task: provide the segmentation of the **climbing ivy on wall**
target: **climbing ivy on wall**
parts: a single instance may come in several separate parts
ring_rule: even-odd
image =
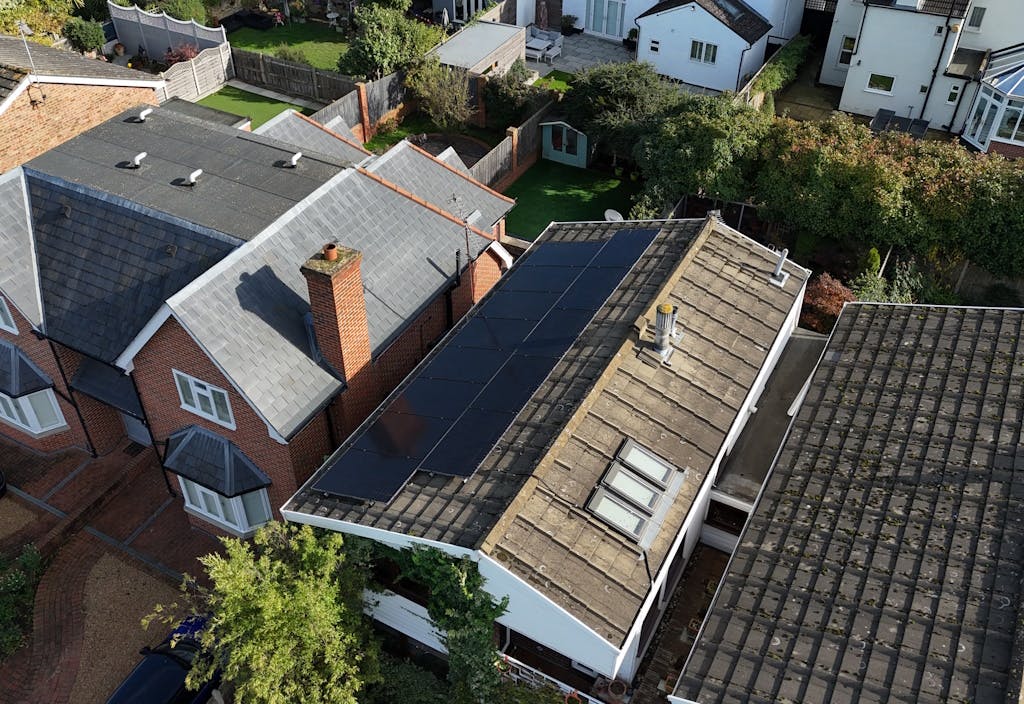
[[[420,548],[396,550],[374,543],[375,556],[392,560],[399,565],[403,577],[428,587],[429,593],[427,612],[441,632],[448,652],[449,676],[454,702],[467,704],[491,700],[500,686],[500,674],[495,665],[498,655],[494,642],[494,621],[507,611],[508,597],[497,601],[482,588],[486,580],[480,574],[476,563],[466,557],[457,559],[435,548]]]

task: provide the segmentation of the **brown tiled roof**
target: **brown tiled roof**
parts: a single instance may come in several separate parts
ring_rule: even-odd
[[[586,223],[553,225],[543,237],[549,242],[607,239],[622,227],[659,227],[659,236],[528,403],[469,480],[419,474],[388,504],[359,503],[322,495],[312,489],[316,476],[286,505],[287,509],[483,550],[617,646],[622,642],[650,586],[639,547],[582,508],[623,439],[629,436],[686,471],[686,477],[646,555],[652,570],[658,570],[747,393],[808,273],[789,261],[789,280],[782,289],[767,282],[778,255],[718,223],[688,220],[659,223]],[[679,306],[679,325],[683,332],[669,367],[652,368],[637,358],[639,317],[654,319],[653,306],[665,300]]]
[[[6,99],[17,87],[26,76],[26,72],[14,67],[0,64],[0,101]]]
[[[1024,316],[1023,310],[851,304],[841,315],[760,501],[743,534],[695,647],[677,685],[675,696],[707,704],[727,701],[888,702],[1018,702],[1021,681],[1020,610],[1024,556],[1024,460],[1021,431],[1024,414],[1024,352],[1020,345]]]

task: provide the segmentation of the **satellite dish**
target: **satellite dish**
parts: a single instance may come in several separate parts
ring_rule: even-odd
[[[614,222],[623,221],[624,219],[621,213],[616,210],[612,209],[607,209],[604,213],[604,217],[606,221],[610,222]]]

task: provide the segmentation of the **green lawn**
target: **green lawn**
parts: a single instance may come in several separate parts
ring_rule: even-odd
[[[304,108],[229,86],[225,86],[219,91],[199,101],[199,104],[251,119],[253,130],[283,111],[290,108],[310,115],[311,111]]]
[[[618,178],[606,173],[576,168],[541,159],[505,191],[505,195],[515,198],[517,202],[506,218],[507,234],[533,241],[551,221],[574,221],[603,220],[605,209],[616,209],[626,218],[632,205],[631,197],[640,191],[641,184],[626,177]]]
[[[558,70],[553,70],[550,73],[534,82],[534,86],[539,88],[557,91],[563,93],[570,89],[574,74],[569,73]]]
[[[276,55],[277,49],[283,45],[295,50],[302,51],[309,63],[315,67],[323,70],[336,71],[339,57],[347,51],[348,45],[342,34],[321,23],[308,22],[304,24],[295,23],[267,30],[259,30],[247,27],[239,29],[229,35],[228,39],[231,45],[240,49],[255,52]]]

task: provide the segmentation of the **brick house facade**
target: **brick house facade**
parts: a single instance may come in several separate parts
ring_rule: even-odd
[[[131,107],[141,104],[157,105],[156,91],[152,88],[140,87],[125,87],[54,83],[50,84],[33,84],[16,97],[0,115],[0,172],[6,171],[99,124]]]

